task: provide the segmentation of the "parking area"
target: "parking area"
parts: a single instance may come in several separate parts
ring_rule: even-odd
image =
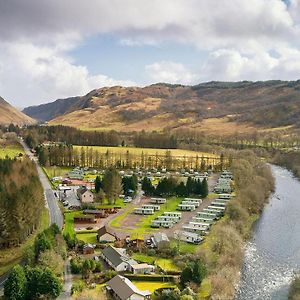
[[[80,200],[78,199],[77,194],[77,189],[80,187],[78,186],[71,186],[67,187],[71,189],[62,191],[56,190],[55,193],[57,195],[58,199],[66,203],[68,203],[69,204],[64,206],[67,207],[76,207],[81,206]]]

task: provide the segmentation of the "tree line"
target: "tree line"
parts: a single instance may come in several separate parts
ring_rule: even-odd
[[[209,168],[214,168],[214,170],[221,170],[231,162],[223,156],[225,155],[209,157],[200,156],[196,154],[195,156],[173,156],[170,150],[166,150],[164,154],[158,154],[150,155],[142,151],[139,155],[134,152],[128,151],[124,153],[120,153],[108,150],[104,153],[94,149],[93,147],[87,147],[75,148],[71,145],[55,145],[53,146],[41,146],[37,147],[37,153],[41,166],[62,166],[73,167],[75,166],[101,168],[99,169],[110,168],[118,168],[125,169],[140,168],[144,169],[149,168],[154,168],[159,169],[166,168],[167,170],[190,169],[200,170],[203,171]]]
[[[207,197],[208,193],[208,184],[205,178],[201,181],[200,179],[195,179],[188,177],[186,184],[182,181],[178,182],[174,177],[168,177],[162,178],[159,182],[156,187],[152,183],[151,179],[147,177],[144,177],[142,183],[142,189],[145,193],[145,195],[150,196],[164,196],[168,197],[173,196],[185,197],[194,196],[199,196],[203,198]]]
[[[25,158],[22,160],[13,160],[8,158],[6,159],[0,160],[0,248],[15,246],[25,241],[28,236],[38,227],[44,205],[44,198],[42,186],[41,186],[36,169],[34,165],[30,160]]]

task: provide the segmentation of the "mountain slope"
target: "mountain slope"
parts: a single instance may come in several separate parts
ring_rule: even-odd
[[[21,112],[12,106],[1,97],[0,98],[0,124],[8,124],[12,123],[20,125],[28,124],[32,124],[36,122],[30,117]]]
[[[212,82],[191,86],[160,84],[156,84],[142,88],[134,87],[114,87],[97,89],[82,97],[69,98],[44,105],[27,108],[23,111],[34,118],[47,121],[51,124],[61,124],[86,129],[112,129],[125,131],[156,130],[173,130],[179,128],[193,128],[221,132],[227,130],[231,133],[237,131],[250,132],[257,128],[271,128],[285,126],[298,126],[300,114],[300,81],[287,82],[283,81],[249,82],[245,81],[236,83],[228,82]]]

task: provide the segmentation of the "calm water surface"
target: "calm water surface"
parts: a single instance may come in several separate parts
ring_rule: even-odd
[[[247,244],[244,266],[243,265],[241,284],[236,299],[239,300],[253,300],[257,299],[264,300],[270,299],[279,300],[287,300],[289,286],[295,271],[300,269],[300,181],[293,177],[290,172],[282,168],[276,166],[272,166],[273,174],[276,180],[276,190],[269,203],[265,208],[261,217],[254,227],[253,239]]]

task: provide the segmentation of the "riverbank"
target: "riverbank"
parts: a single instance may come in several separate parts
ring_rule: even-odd
[[[277,152],[273,158],[272,158],[271,162],[275,164],[285,168],[292,172],[299,180],[300,178],[300,154],[299,152],[295,152],[283,153]]]
[[[278,166],[272,165],[272,171],[275,177],[276,186],[275,190],[258,221],[254,224],[253,231],[253,236],[246,245],[245,258],[242,270],[240,286],[235,300],[271,299],[274,300],[283,300],[288,299],[289,289],[295,273],[300,267],[300,238],[299,234],[300,228],[300,203],[298,197],[300,190],[300,182],[287,170]]]
[[[299,276],[295,277],[290,287],[288,299],[291,300],[299,300],[300,298],[300,276],[298,275]]]
[[[240,279],[240,273],[242,266],[244,257],[245,241],[251,237],[251,231],[252,225],[261,213],[270,195],[274,188],[274,180],[269,166],[261,161],[252,151],[245,150],[243,151],[231,151],[231,154],[234,159],[232,163],[231,170],[233,172],[236,196],[228,205],[224,218],[214,226],[209,236],[199,252],[204,259],[209,273],[207,280],[211,283],[211,299],[233,299]]]

